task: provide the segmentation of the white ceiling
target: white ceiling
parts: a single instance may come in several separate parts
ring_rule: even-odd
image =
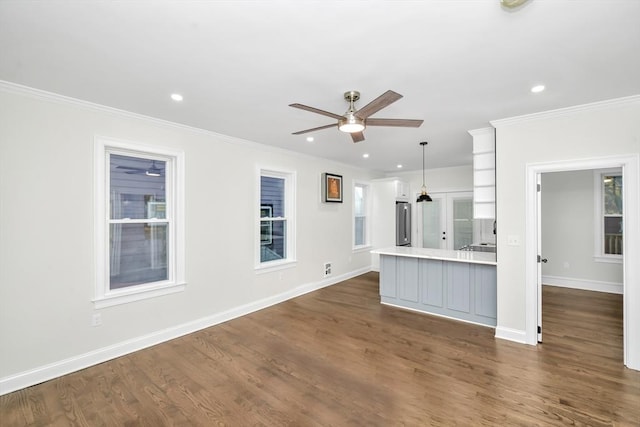
[[[428,168],[471,164],[471,139],[466,130],[486,127],[491,120],[631,95],[640,94],[640,0],[531,0],[513,11],[501,7],[499,0],[369,1],[150,1],[21,1],[0,0],[0,79],[104,105],[372,169],[395,172],[398,162],[407,170],[421,169],[421,140],[428,140],[427,163]],[[405,97],[371,117],[425,119],[420,129],[371,127],[365,131],[366,140],[355,145],[347,134],[331,129],[315,132],[312,144],[291,132],[332,123],[333,119],[287,106],[295,102],[340,114],[348,109],[342,93],[349,90],[361,91],[360,108],[390,88]],[[543,82],[548,90],[538,94],[530,93],[531,86]],[[185,97],[182,103],[173,102],[168,96],[176,91]]]

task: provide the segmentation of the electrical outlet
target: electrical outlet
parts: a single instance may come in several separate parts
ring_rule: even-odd
[[[325,263],[324,264],[324,277],[330,276],[332,273],[332,266],[331,262],[327,262]]]
[[[96,327],[102,325],[101,313],[95,313],[92,315],[91,322],[91,326]]]
[[[568,261],[564,261],[563,266],[565,269],[569,269],[570,267],[570,265]]]

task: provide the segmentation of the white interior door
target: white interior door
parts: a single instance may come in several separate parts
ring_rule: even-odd
[[[541,175],[539,172],[536,176],[537,191],[536,196],[536,212],[537,221],[536,228],[537,250],[537,326],[537,341],[541,343],[542,341],[542,258],[541,254],[542,244],[542,235],[541,231],[542,229],[541,222],[542,224],[541,209]]]
[[[442,195],[431,195],[433,202],[421,202],[418,204],[421,211],[421,235],[422,247],[426,248],[447,249],[446,220],[446,197],[443,193]]]

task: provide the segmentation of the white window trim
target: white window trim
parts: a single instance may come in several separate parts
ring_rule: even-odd
[[[371,184],[365,181],[355,180],[354,179],[352,187],[352,230],[352,252],[358,252],[367,250],[372,247],[371,238]],[[361,186],[365,188],[365,205],[364,209],[365,213],[364,215],[365,219],[365,244],[361,245],[356,245],[355,240],[355,220],[356,216],[355,199],[355,186]]]
[[[291,171],[279,170],[275,168],[258,167],[256,175],[256,196],[254,218],[256,218],[254,243],[255,249],[254,253],[255,263],[254,267],[256,274],[261,274],[295,267],[297,263],[296,254],[296,212],[295,208],[296,204],[296,171]],[[287,225],[286,233],[287,237],[286,243],[287,255],[286,259],[263,262],[260,261],[260,253],[261,223],[260,216],[261,194],[261,176],[267,176],[277,178],[281,178],[285,180],[285,209]]]
[[[96,309],[127,303],[183,291],[186,285],[185,276],[184,205],[184,152],[163,147],[149,146],[101,136],[94,136],[94,192],[95,202],[94,222],[95,248],[95,295],[93,302]],[[171,204],[167,206],[167,213],[173,217],[169,235],[170,246],[168,264],[170,275],[168,280],[113,290],[109,289],[109,265],[108,234],[109,206],[107,202],[107,188],[109,184],[109,168],[107,152],[135,156],[156,158],[161,157],[169,161],[167,175],[167,192],[171,194],[168,198]]]
[[[593,258],[595,262],[623,264],[623,255],[604,254],[604,244],[603,240],[604,230],[603,219],[604,215],[603,210],[603,185],[602,180],[604,175],[623,175],[622,168],[614,168],[610,169],[604,169],[594,170],[593,177],[594,175],[594,254]],[[623,187],[624,189],[624,180]]]

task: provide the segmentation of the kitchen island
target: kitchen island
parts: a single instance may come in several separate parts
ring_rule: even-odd
[[[371,251],[380,255],[380,287],[381,303],[385,304],[487,326],[496,327],[497,292],[496,287],[496,254],[488,252],[460,251],[407,247],[391,247]]]

